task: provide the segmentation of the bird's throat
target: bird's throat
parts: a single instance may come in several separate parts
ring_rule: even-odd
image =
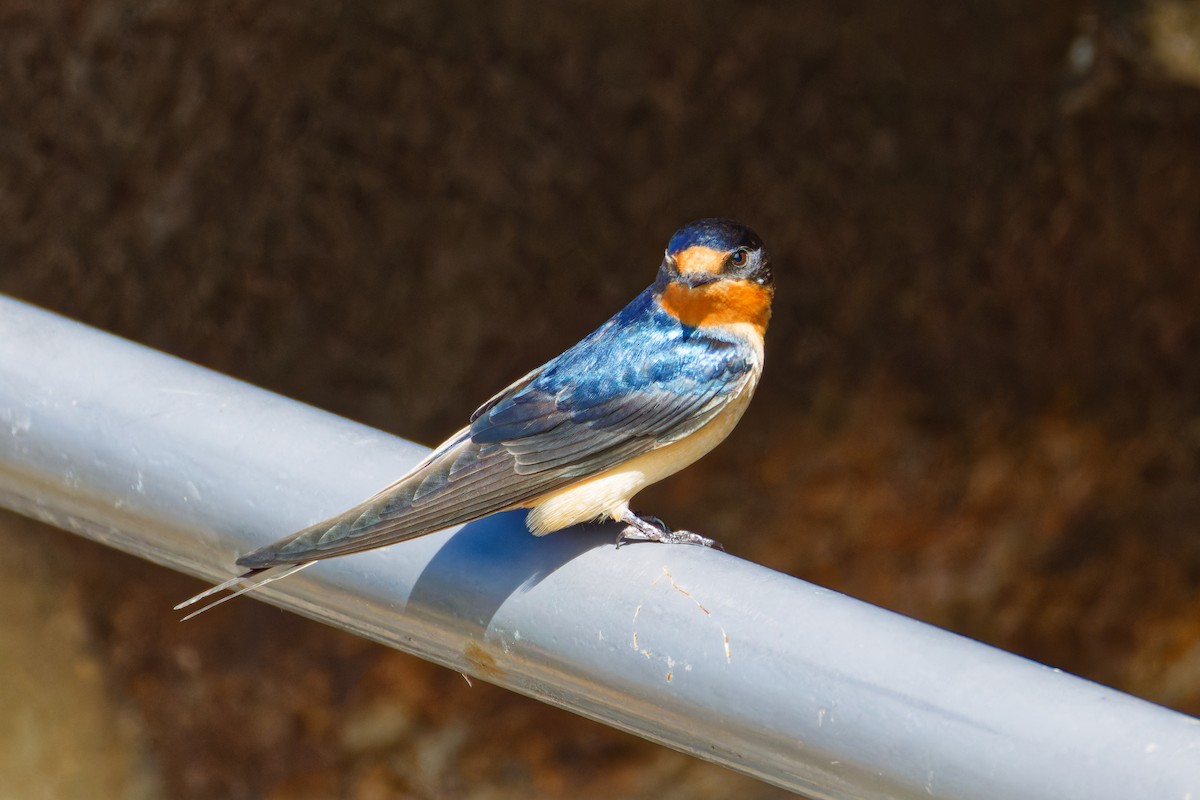
[[[770,288],[748,281],[723,280],[695,287],[690,287],[676,283],[668,283],[663,289],[659,300],[663,309],[686,325],[697,327],[747,324],[755,328],[760,336],[764,334],[770,317],[773,292]]]

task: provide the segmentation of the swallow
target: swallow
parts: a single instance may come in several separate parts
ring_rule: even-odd
[[[771,313],[774,283],[770,259],[757,234],[748,227],[727,219],[703,219],[682,227],[670,239],[654,283],[608,321],[568,350],[509,385],[473,412],[469,422],[400,479],[352,509],[240,557],[236,563],[249,571],[178,605],[180,610],[225,589],[233,592],[189,615],[186,619],[234,597],[291,574],[320,560],[390,545],[511,509],[528,508],[527,527],[536,537],[586,522],[613,520],[623,525],[616,543],[640,540],[719,547],[715,541],[689,531],[672,531],[654,518],[639,517],[630,510],[630,500],[642,489],[692,464],[726,438],[743,414],[759,382],[764,360],[764,336]]]

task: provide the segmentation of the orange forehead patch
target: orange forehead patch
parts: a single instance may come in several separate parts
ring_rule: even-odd
[[[702,245],[694,245],[679,252],[675,257],[675,261],[681,274],[717,274],[721,272],[725,257],[725,253]]]
[[[724,280],[693,288],[676,283],[668,283],[661,294],[660,302],[664,310],[685,324],[693,327],[727,325],[739,323],[751,324],[760,334],[764,333],[770,317],[773,293],[771,289],[748,281]]]

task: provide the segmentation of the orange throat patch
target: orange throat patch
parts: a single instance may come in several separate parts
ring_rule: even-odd
[[[760,335],[764,335],[770,316],[773,293],[772,289],[744,280],[723,280],[693,288],[676,283],[667,284],[659,299],[664,310],[687,325],[697,327],[748,324],[754,327]]]

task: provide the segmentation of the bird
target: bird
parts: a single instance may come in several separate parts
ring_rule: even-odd
[[[176,605],[181,610],[226,589],[231,592],[183,618],[188,619],[217,605],[325,559],[390,545],[510,509],[529,508],[525,524],[538,537],[582,523],[609,520],[622,524],[616,545],[638,540],[720,547],[714,540],[689,531],[672,530],[656,518],[634,514],[628,504],[639,491],[695,462],[726,438],[742,416],[758,384],[764,364],[764,337],[771,313],[775,284],[770,257],[754,230],[730,219],[706,218],[686,224],[671,236],[654,282],[618,313],[566,351],[507,386],[473,412],[467,425],[445,441],[404,476],[355,507],[239,557],[235,563],[248,571]]]

